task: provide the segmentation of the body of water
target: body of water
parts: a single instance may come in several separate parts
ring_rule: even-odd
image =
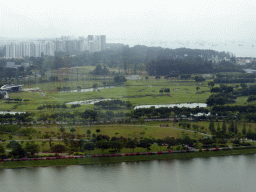
[[[14,114],[19,113],[17,114],[25,113],[27,112],[16,112],[4,111],[0,111],[1,116],[3,113],[3,115],[8,114]]]
[[[12,169],[0,169],[0,191],[13,192],[13,191],[26,192],[31,192],[60,191],[64,192],[77,191],[92,191],[121,192],[119,191],[132,192],[136,191],[145,192],[154,192],[158,191],[165,192],[173,191],[178,192],[197,192],[201,191],[214,192],[231,192],[238,191],[255,192],[255,177],[256,168],[255,164],[256,160],[256,154],[251,155],[223,156],[218,157],[198,158],[188,159],[152,161],[142,162],[136,162],[108,164],[86,165],[77,166],[57,167],[34,168]]]
[[[77,104],[84,105],[93,104],[97,103],[101,101],[109,101],[113,99],[93,99],[91,100],[77,101],[66,103],[67,104]]]
[[[213,50],[221,52],[225,51],[235,55],[237,57],[256,57],[256,41],[254,40],[246,40],[238,41],[222,40],[224,41],[218,40],[213,41],[209,40],[208,41],[204,40],[174,40],[170,39],[156,40],[151,40],[131,39],[109,39],[108,42],[111,43],[121,43],[126,44],[132,47],[136,45],[144,45],[150,47],[160,47],[173,49],[182,48],[198,49]]]
[[[247,73],[256,73],[256,70],[249,69],[245,69],[243,70]]]
[[[105,89],[114,88],[118,86],[109,86],[107,87],[101,87],[95,88],[81,89],[80,91],[76,90],[65,91],[61,91],[58,93],[68,92],[72,93],[77,92],[87,92],[96,91],[100,91],[101,89]]]

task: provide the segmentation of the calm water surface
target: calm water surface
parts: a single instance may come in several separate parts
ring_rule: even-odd
[[[256,164],[256,155],[240,155],[238,156],[215,157],[203,158],[196,158],[187,160],[183,159],[179,160],[169,160],[142,162],[136,162],[101,165],[89,165],[77,166],[57,167],[35,168],[11,169],[4,169],[0,170],[0,191],[22,191],[26,192],[43,191],[108,191],[142,191],[140,192],[156,191],[195,192],[202,191],[217,192],[251,191],[255,192],[256,186],[255,182]]]

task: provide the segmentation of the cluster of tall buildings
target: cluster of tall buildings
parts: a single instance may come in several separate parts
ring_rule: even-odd
[[[88,51],[91,53],[95,52],[104,51],[106,48],[106,35],[97,35],[99,36],[88,35],[88,37],[87,38],[83,37],[79,37],[78,39],[73,38],[69,36],[63,36],[59,38],[51,40],[42,40],[23,42],[12,42],[5,45],[5,58],[13,58],[36,57],[41,57],[42,54],[47,55],[54,56],[56,51],[57,52],[66,52],[70,54],[71,55],[76,55],[76,54],[81,52]]]

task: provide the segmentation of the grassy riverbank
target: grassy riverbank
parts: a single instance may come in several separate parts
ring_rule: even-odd
[[[161,154],[147,155],[132,156],[112,157],[99,157],[89,158],[65,159],[49,160],[27,161],[1,162],[0,164],[0,168],[15,168],[36,167],[59,166],[77,165],[100,164],[116,163],[125,162],[143,161],[156,160],[163,160],[184,159],[191,158],[221,156],[233,155],[252,154],[256,153],[256,148],[252,148],[250,149],[244,149],[234,150],[222,151],[224,150],[216,151],[210,151],[182,153]]]

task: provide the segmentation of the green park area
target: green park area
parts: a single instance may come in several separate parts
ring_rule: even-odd
[[[7,167],[41,166],[104,163],[128,161],[138,161],[158,159],[171,159],[254,153],[254,140],[256,140],[256,110],[255,103],[256,99],[255,74],[245,74],[241,68],[231,63],[224,63],[225,68],[216,65],[213,73],[203,65],[213,66],[211,62],[199,59],[198,74],[193,67],[193,64],[180,60],[182,68],[167,73],[157,66],[163,63],[149,63],[140,65],[140,70],[135,70],[136,64],[132,65],[130,70],[119,67],[106,68],[101,65],[57,68],[42,72],[41,68],[33,68],[22,78],[5,78],[5,82],[23,84],[22,91],[8,93],[9,99],[1,98],[0,103],[0,133],[0,159],[13,159],[51,157],[67,157],[71,155],[87,157],[79,159],[58,159],[50,161],[44,160],[35,161],[3,162],[0,166]],[[182,154],[175,153],[146,156],[139,155],[130,157],[123,155],[129,153],[149,153],[187,150],[192,149],[197,152]],[[118,154],[122,156],[112,157],[91,158],[91,155],[101,155],[104,154],[108,155]],[[208,151],[199,152],[200,149],[230,149],[226,151]],[[186,68],[192,72],[185,75]],[[175,68],[177,60],[173,60]],[[231,150],[232,146],[238,150]]]

